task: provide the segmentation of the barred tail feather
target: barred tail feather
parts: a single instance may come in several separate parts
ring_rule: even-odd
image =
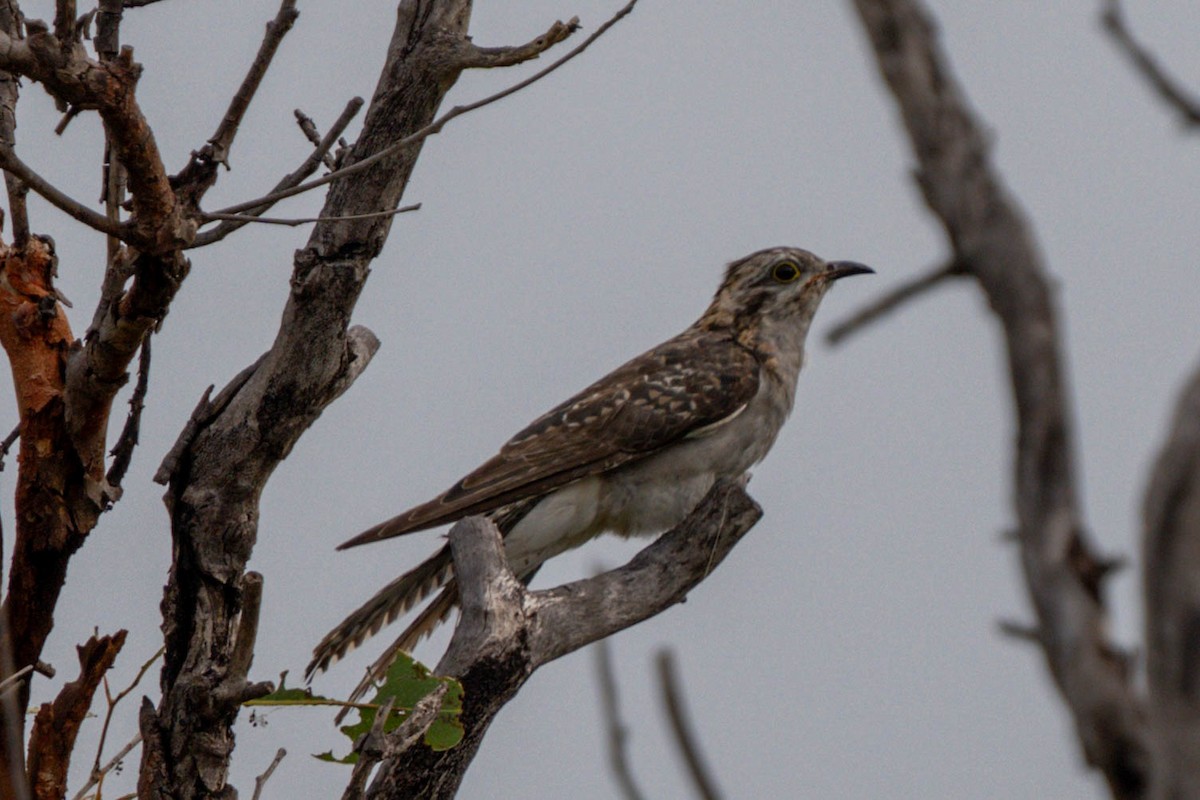
[[[306,678],[311,679],[318,671],[323,671],[375,634],[385,625],[390,623],[427,597],[430,593],[452,581],[453,567],[448,544],[421,564],[392,581],[326,635],[314,649],[313,657],[306,669]]]
[[[441,591],[433,601],[429,603],[397,639],[369,666],[365,675],[348,697],[348,703],[357,703],[377,684],[383,680],[392,664],[400,652],[411,652],[419,641],[432,633],[437,626],[446,620],[458,603],[459,598],[457,581],[453,577],[446,582]],[[340,723],[351,707],[346,705],[339,713],[335,721]]]

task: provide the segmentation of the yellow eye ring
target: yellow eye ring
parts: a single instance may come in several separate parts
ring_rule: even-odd
[[[784,261],[773,266],[771,274],[774,280],[780,283],[787,283],[792,282],[800,277],[800,269],[794,262],[788,261]]]

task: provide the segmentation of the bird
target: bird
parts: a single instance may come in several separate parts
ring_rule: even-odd
[[[722,281],[706,311],[688,329],[631,360],[533,421],[504,444],[498,453],[436,497],[372,527],[338,546],[341,550],[444,525],[472,515],[487,515],[504,536],[505,555],[515,576],[527,584],[545,561],[606,532],[626,537],[655,535],[678,524],[721,477],[737,478],[766,456],[794,405],[806,336],[817,307],[832,284],[844,277],[875,272],[853,260],[827,262],[807,250],[791,247],[762,249],[728,264]],[[439,589],[440,593],[371,666],[350,699],[359,698],[383,676],[400,651],[410,652],[418,641],[446,619],[457,604],[458,593],[449,546],[444,544],[434,555],[389,583],[319,641],[305,675],[310,679]]]

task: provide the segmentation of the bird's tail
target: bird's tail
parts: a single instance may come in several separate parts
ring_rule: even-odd
[[[425,598],[435,590],[452,581],[453,569],[449,546],[445,545],[428,559],[391,582],[329,632],[314,649],[313,657],[306,669],[306,677],[310,679],[319,671],[323,671]],[[388,650],[393,658],[397,649],[410,649],[415,642],[443,619],[457,600],[456,587],[446,608],[437,619],[430,622],[426,616],[431,610],[426,609],[393,647]],[[422,620],[426,620],[426,627],[413,631]],[[431,608],[443,602],[441,595]],[[385,673],[390,660],[382,669]]]
[[[418,642],[429,634],[446,619],[459,603],[458,582],[451,576],[445,583],[441,591],[433,601],[429,603],[396,640],[369,666],[365,675],[349,696],[348,703],[358,703],[362,697],[386,676],[387,672],[400,652],[411,652]],[[346,705],[338,714],[336,721],[340,723],[352,706]]]

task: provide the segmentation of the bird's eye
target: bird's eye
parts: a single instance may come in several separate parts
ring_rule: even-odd
[[[800,271],[798,267],[795,263],[788,261],[776,264],[772,269],[772,276],[774,280],[780,283],[788,283],[797,279],[800,275]]]

